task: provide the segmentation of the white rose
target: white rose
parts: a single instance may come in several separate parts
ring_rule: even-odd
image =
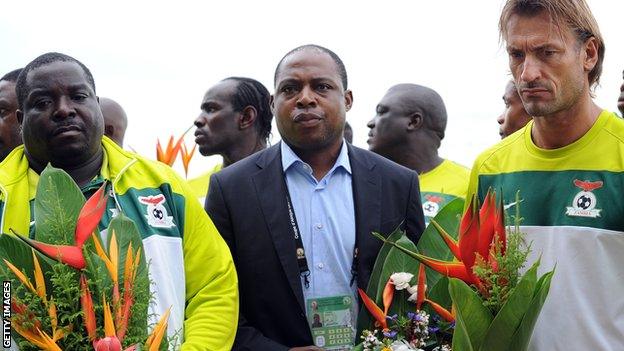
[[[416,285],[408,287],[407,286],[407,290],[410,295],[408,298],[408,301],[413,302],[415,302],[417,299],[418,290],[418,286]],[[425,284],[425,291],[427,286]]]
[[[391,282],[395,285],[395,289],[398,290],[402,290],[410,287],[410,282],[414,275],[410,273],[402,272],[398,272],[400,273],[395,273],[390,276]]]

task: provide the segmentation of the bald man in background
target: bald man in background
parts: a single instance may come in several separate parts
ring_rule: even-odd
[[[104,134],[121,147],[123,147],[123,141],[127,125],[127,116],[120,104],[110,98],[100,97],[99,102],[104,119],[105,125]]]
[[[440,209],[452,200],[458,197],[464,198],[467,191],[470,169],[438,156],[438,150],[444,137],[447,123],[447,115],[444,103],[439,94],[430,88],[414,84],[400,84],[391,87],[376,107],[376,116],[366,125],[370,128],[368,142],[370,150],[383,156],[403,166],[416,171],[419,175],[421,199],[426,223],[437,214]]]
[[[512,134],[516,131],[524,127],[532,118],[526,111],[518,94],[516,86],[512,79],[510,80],[505,88],[505,92],[502,98],[506,106],[504,111],[497,119],[498,124],[500,125],[499,130],[499,134],[502,139]]]

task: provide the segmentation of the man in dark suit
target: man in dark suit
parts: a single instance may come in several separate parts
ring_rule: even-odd
[[[346,71],[340,58],[330,50],[314,45],[306,45],[288,52],[277,66],[275,74],[275,92],[271,99],[271,106],[283,141],[236,163],[212,176],[205,208],[231,249],[239,276],[241,314],[234,350],[320,350],[321,343],[313,335],[314,309],[321,309],[324,300],[338,296],[357,302],[355,287],[366,288],[381,242],[370,234],[375,231],[388,235],[401,224],[415,243],[424,229],[417,174],[382,157],[344,142],[343,135],[346,112],[350,109],[353,99],[351,91],[347,89]]]

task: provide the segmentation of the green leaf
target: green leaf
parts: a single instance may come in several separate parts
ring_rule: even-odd
[[[393,245],[388,243],[384,243],[381,248],[376,259],[369,281],[367,288],[367,294],[373,291],[377,291],[377,288],[380,283],[380,277],[383,266],[384,265],[389,252]],[[386,238],[388,241],[395,242],[399,240],[405,233],[398,228]]]
[[[545,274],[538,280],[533,298],[529,304],[529,306],[519,327],[515,333],[510,344],[509,351],[526,351],[537,320],[544,303],[548,295],[551,281],[554,274],[554,270]]]
[[[132,220],[120,213],[120,214],[112,219],[109,225],[107,232],[108,236],[107,243],[110,246],[111,236],[114,230],[118,245],[119,253],[118,275],[120,286],[123,286],[123,279],[128,246],[132,242],[133,253],[136,254],[136,252],[140,247],[141,251],[141,262],[139,265],[139,273],[147,268],[146,267],[145,255],[141,238],[137,226]]]
[[[430,257],[447,261],[452,261],[454,256],[434,226],[429,224],[420,238],[417,246],[418,252]],[[461,217],[463,213],[464,201],[462,198],[456,198],[443,207],[433,219],[453,237],[458,240],[458,230]],[[435,286],[438,280],[442,278],[441,274],[427,267],[426,271],[427,277],[427,285],[431,287]]]
[[[377,291],[379,290],[379,285],[384,284],[381,280],[381,274],[389,253],[394,246],[389,243],[384,243],[381,248],[376,259],[369,281],[366,292],[372,299],[376,300]],[[370,329],[373,325],[373,320],[369,313],[363,305],[358,313],[357,330],[357,334],[359,337],[364,329]],[[391,242],[397,241],[406,234],[398,228],[386,238]]]
[[[456,322],[455,331],[453,337],[453,351],[478,350],[482,343],[493,318],[489,310],[483,305],[483,301],[474,290],[465,283],[459,279],[451,278],[449,285],[449,292],[455,306],[456,318]]]
[[[82,207],[86,201],[84,196],[74,181],[67,173],[60,169],[48,165],[41,173],[37,188],[37,193],[34,202],[35,236],[35,240],[53,244],[61,244],[72,245],[75,243],[74,234],[76,226],[76,222]]]
[[[534,295],[537,281],[537,269],[539,265],[539,259],[523,276],[503,307],[495,317],[489,328],[483,344],[479,347],[481,351],[507,351],[511,342],[514,334],[520,325]]]
[[[381,271],[379,284],[376,291],[373,295],[369,295],[375,301],[378,306],[383,307],[383,291],[387,282],[392,274],[400,272],[412,273],[414,276],[411,281],[411,285],[417,284],[417,275],[420,262],[397,248],[392,246],[389,251]],[[404,315],[409,311],[414,311],[415,305],[411,302],[407,301],[408,295],[406,290],[398,291],[395,290],[393,300],[387,315]],[[400,238],[394,244],[411,251],[416,251],[416,246],[403,232]]]
[[[448,287],[449,283],[449,278],[442,276],[436,283],[432,288],[427,287],[427,298],[431,300],[436,302],[450,311],[451,309],[452,301],[450,296]],[[429,308],[428,307],[428,311],[435,314],[434,310]]]

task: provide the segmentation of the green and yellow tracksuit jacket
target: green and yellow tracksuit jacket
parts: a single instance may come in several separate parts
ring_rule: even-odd
[[[238,296],[237,277],[229,249],[187,184],[170,167],[123,150],[105,136],[102,142],[104,153],[104,159],[100,175],[82,189],[87,197],[100,186],[105,179],[109,181],[107,210],[100,223],[100,230],[104,230],[114,216],[121,212],[135,222],[141,233],[155,300],[149,311],[154,323],[164,311],[171,306],[168,335],[177,334],[183,350],[230,350],[235,336],[238,314]],[[6,234],[10,227],[19,233],[29,233],[34,220],[33,204],[39,176],[30,168],[22,145],[13,151],[0,165],[0,230]]]

